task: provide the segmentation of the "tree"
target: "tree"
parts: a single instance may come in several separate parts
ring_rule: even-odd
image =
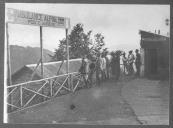
[[[78,24],[75,26],[74,27],[70,35],[69,36],[69,37],[70,52],[72,53],[69,53],[73,56],[70,58],[78,58],[84,55],[87,55],[88,54],[90,49],[89,48],[90,43],[91,45],[90,39],[91,41],[90,36],[92,32],[93,31],[90,31],[86,34],[84,33],[83,26],[82,24]]]
[[[80,58],[84,55],[88,55],[90,57],[94,55],[103,54],[101,53],[105,52],[103,53],[108,52],[107,48],[104,48],[105,44],[104,40],[104,36],[100,33],[95,34],[94,37],[94,41],[91,40],[91,37],[92,31],[88,31],[87,33],[84,32],[83,25],[83,24],[78,23],[80,24],[75,25],[72,30],[70,34],[68,35],[69,45],[69,58],[71,59]],[[52,55],[52,59],[53,61],[57,61],[62,60],[66,58],[66,39],[64,39],[59,41],[60,43],[58,49],[55,49],[55,53],[53,57]]]
[[[97,54],[102,54],[103,52],[107,50],[107,48],[103,49],[103,47],[105,44],[104,40],[104,36],[100,33],[98,33],[94,35],[94,39],[95,39],[93,43],[92,44],[91,50],[92,50],[94,54],[99,55]]]
[[[73,28],[69,36],[68,35],[69,45],[69,57],[70,59],[79,58],[83,56],[84,55],[88,55],[90,50],[89,45],[93,44],[92,43],[90,37],[90,36],[92,32],[93,31],[90,31],[86,33],[84,33],[83,25],[79,23],[75,26]],[[51,58],[54,60],[61,60],[66,57],[66,39],[62,39],[64,40],[60,40],[59,48],[57,49],[55,49],[55,53],[53,57]]]

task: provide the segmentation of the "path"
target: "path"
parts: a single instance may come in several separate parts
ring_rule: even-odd
[[[78,124],[94,124],[98,125],[102,124],[107,125],[141,125],[139,124],[148,125],[167,125],[169,120],[169,85],[167,81],[156,81],[144,79],[135,79],[130,78],[124,79],[118,82],[112,81],[108,81],[104,82],[101,86],[93,87],[89,89],[82,89],[73,93],[61,96],[54,99],[46,103],[12,114],[9,114],[9,123],[53,123]],[[71,105],[73,106],[71,110]]]
[[[142,123],[145,125],[168,125],[169,123],[169,85],[168,81],[151,80],[143,79],[134,79],[136,80],[132,80],[129,82],[125,82],[123,83],[122,94],[126,100],[128,102],[135,112],[135,113],[140,121]]]
[[[110,82],[106,82],[99,87],[95,87],[88,89],[83,89],[78,91],[73,94],[64,95],[60,97],[56,98],[51,101],[32,108],[15,113],[9,115],[9,122],[14,123],[64,123],[87,124],[104,124],[119,125],[140,124],[140,122],[138,121],[134,112],[130,106],[123,98],[121,95],[121,90],[122,86],[121,83],[115,83],[115,81],[108,81]],[[71,111],[70,107],[71,104],[75,105],[75,108]]]

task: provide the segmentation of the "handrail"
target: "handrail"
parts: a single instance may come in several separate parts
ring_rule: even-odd
[[[32,83],[39,82],[46,80],[47,80],[60,77],[64,76],[78,73],[79,72],[71,72],[73,73],[64,74],[56,76],[45,78],[37,80],[31,81],[26,82],[13,85],[9,86],[7,86],[7,90],[9,88],[20,86],[26,84]]]

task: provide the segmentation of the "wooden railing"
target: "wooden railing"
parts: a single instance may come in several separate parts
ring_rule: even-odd
[[[7,92],[8,92],[7,96],[6,100],[7,99],[6,103],[8,107],[8,113],[9,113],[21,110],[35,105],[40,104],[49,100],[56,97],[57,96],[62,94],[71,92],[75,92],[78,87],[84,85],[83,82],[82,76],[77,72],[72,72],[72,73],[60,75],[42,79],[31,81],[26,82],[13,85],[7,87]]]
[[[17,84],[13,85],[7,87],[7,92],[8,92],[7,96],[6,100],[7,99],[6,103],[8,107],[8,113],[10,113],[25,109],[31,107],[48,101],[57,96],[61,95],[65,93],[71,93],[75,92],[77,88],[81,86],[82,88],[84,85],[84,81],[82,75],[77,72],[72,72],[72,73],[60,75],[42,79],[29,81],[27,82]],[[121,63],[121,73],[124,73],[124,67]]]

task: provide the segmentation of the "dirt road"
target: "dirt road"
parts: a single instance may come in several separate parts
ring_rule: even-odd
[[[121,89],[122,87],[121,82],[116,83],[115,81],[110,81],[108,82],[104,82],[101,86],[93,87],[89,89],[82,89],[78,91],[77,91],[73,94],[64,95],[44,104],[28,109],[15,113],[9,115],[9,122],[12,123],[66,123],[87,124],[116,124],[114,125],[120,124],[118,125],[125,124],[140,124],[133,110],[130,106],[123,98],[121,95]],[[73,109],[70,108],[71,105],[75,105]]]
[[[168,92],[168,87],[162,85],[158,86],[158,82],[153,82],[148,80],[140,79],[142,80],[134,79],[128,79],[126,80],[121,80],[118,82],[112,81],[114,80],[107,81],[101,84],[101,86],[97,86],[87,89],[82,89],[73,93],[72,93],[58,97],[46,103],[12,114],[9,114],[9,123],[49,123],[82,124],[91,124],[102,125],[100,124],[109,125],[132,125],[149,124],[153,124],[152,121],[157,124],[160,120],[162,124],[166,124],[168,121],[168,95],[164,94]],[[158,114],[155,118],[151,116]],[[166,99],[163,103],[163,96]],[[147,116],[150,119],[146,120]],[[164,92],[160,91],[164,89]]]

